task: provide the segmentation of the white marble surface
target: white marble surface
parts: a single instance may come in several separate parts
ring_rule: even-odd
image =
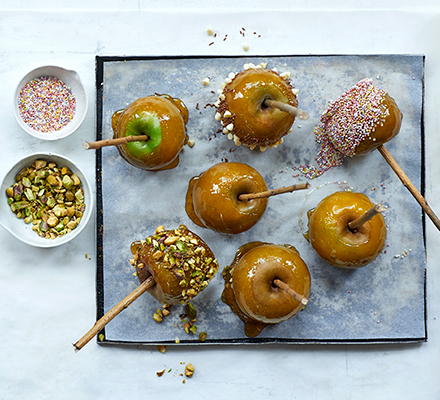
[[[433,209],[440,213],[440,188],[436,179],[440,174],[438,131],[440,125],[438,91],[440,84],[440,8],[435,1],[388,1],[385,5],[378,1],[333,1],[331,8],[326,1],[278,2],[270,7],[264,1],[225,1],[220,4],[207,1],[139,1],[111,0],[92,3],[84,0],[65,5],[57,1],[28,1],[7,2],[0,3],[0,129],[2,136],[0,175],[4,175],[12,164],[24,154],[39,151],[52,151],[65,154],[76,161],[90,179],[94,181],[94,154],[83,150],[81,144],[95,137],[94,64],[95,54],[110,55],[244,54],[242,46],[245,40],[239,34],[240,28],[261,33],[261,38],[247,41],[250,45],[249,54],[343,54],[405,53],[426,55],[426,94],[425,115],[426,137],[426,197]],[[71,345],[91,327],[95,319],[95,228],[93,220],[81,235],[68,244],[54,249],[35,249],[21,243],[4,230],[0,229],[0,399],[119,399],[131,397],[211,399],[226,398],[256,399],[270,397],[288,399],[435,399],[440,397],[440,383],[437,372],[440,362],[440,293],[435,289],[440,279],[438,264],[440,233],[427,219],[427,240],[428,342],[416,345],[350,346],[249,346],[170,348],[163,354],[152,348],[100,347],[94,340],[76,354]],[[15,86],[24,74],[33,68],[46,64],[55,64],[77,70],[82,77],[90,101],[86,119],[78,131],[69,138],[50,143],[33,138],[21,130],[14,117],[12,103]],[[196,369],[194,376],[182,384],[183,363],[192,362]],[[213,46],[205,30],[210,27],[229,38],[225,42],[217,40]],[[164,368],[173,370],[158,379],[155,372]]]

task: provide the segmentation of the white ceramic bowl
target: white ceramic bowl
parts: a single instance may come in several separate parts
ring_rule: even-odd
[[[91,216],[93,208],[93,202],[92,189],[88,181],[82,172],[73,161],[63,156],[49,152],[47,153],[34,153],[23,158],[14,165],[6,175],[2,182],[0,191],[0,224],[15,237],[23,242],[36,247],[48,248],[58,246],[67,243],[81,233],[87,224]],[[23,219],[18,218],[11,210],[7,202],[6,189],[15,183],[15,176],[24,168],[33,164],[36,159],[43,159],[49,162],[55,162],[60,168],[66,166],[81,179],[84,196],[84,201],[86,208],[79,225],[68,234],[52,239],[46,239],[41,237],[32,230],[33,223],[26,224]]]
[[[74,132],[82,123],[86,114],[87,108],[87,97],[85,91],[78,73],[72,70],[67,70],[57,66],[43,66],[33,70],[23,77],[17,86],[14,98],[14,109],[17,120],[21,127],[29,134],[40,139],[47,140],[57,140],[66,137]],[[20,92],[25,85],[32,80],[40,77],[53,77],[57,78],[66,84],[70,89],[76,100],[76,110],[73,118],[69,123],[59,130],[51,132],[42,132],[34,129],[29,125],[24,122],[21,116],[18,103]]]

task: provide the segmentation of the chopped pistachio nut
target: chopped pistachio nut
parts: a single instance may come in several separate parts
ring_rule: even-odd
[[[163,319],[159,314],[155,313],[153,315],[153,319],[157,322],[159,323],[162,322]]]
[[[165,369],[164,369],[160,371],[157,371],[156,373],[159,378],[160,377],[165,373]]]
[[[44,160],[37,160],[29,167],[23,168],[15,177],[16,182],[5,191],[8,198],[8,204],[18,218],[23,218],[25,223],[33,223],[33,230],[41,237],[51,239],[67,234],[77,227],[85,210],[84,195],[80,179],[67,167],[59,167],[53,162],[48,163]]]
[[[164,345],[158,345],[157,348],[159,352],[164,353],[166,352],[166,346]]]
[[[205,332],[201,332],[199,335],[199,340],[203,342],[205,341],[207,337],[207,333]]]
[[[195,319],[197,316],[197,312],[193,305],[191,303],[187,303],[185,310],[188,316],[191,320]]]
[[[192,377],[194,373],[195,369],[193,365],[190,363],[186,365],[185,370],[185,376],[190,377]]]

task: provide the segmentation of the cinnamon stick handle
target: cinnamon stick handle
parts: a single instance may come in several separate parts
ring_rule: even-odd
[[[285,291],[290,295],[296,300],[304,305],[308,305],[308,299],[302,295],[293,290],[289,285],[282,281],[278,279],[276,279],[272,282],[281,289]]]
[[[98,320],[90,330],[79,340],[73,344],[75,351],[79,351],[83,347],[100,331],[115,317],[132,303],[145,292],[149,288],[155,284],[155,282],[152,276],[151,276],[146,280],[127,296],[111,309],[102,317]]]
[[[296,190],[301,190],[310,188],[310,184],[308,183],[304,183],[302,184],[298,184],[286,187],[284,187],[276,189],[257,193],[241,194],[237,198],[242,201],[270,197],[276,195],[295,191]]]
[[[388,151],[383,145],[378,147],[379,151],[397,175],[403,184],[410,192],[420,205],[425,213],[426,213],[439,231],[440,229],[440,221],[434,212],[430,207],[425,199],[413,184]]]
[[[133,136],[128,136],[120,138],[111,139],[107,139],[93,142],[88,142],[84,143],[83,147],[87,150],[90,149],[98,149],[102,147],[109,146],[124,144],[131,142],[138,141],[144,141],[148,140],[148,136],[146,135],[131,135]]]
[[[308,120],[309,116],[307,112],[299,108],[293,106],[289,104],[274,100],[268,99],[264,100],[264,104],[268,107],[278,108],[278,109],[289,113],[303,120]]]
[[[376,215],[379,213],[383,212],[388,208],[380,203],[375,205],[368,210],[362,215],[358,218],[348,223],[348,227],[352,230],[354,230],[358,228],[364,224],[366,222],[371,219]]]

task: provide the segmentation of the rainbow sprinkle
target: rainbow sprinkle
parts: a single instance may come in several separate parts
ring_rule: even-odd
[[[60,130],[70,122],[74,117],[76,106],[76,99],[66,84],[57,78],[53,77],[40,77],[32,80],[25,85],[21,90],[18,99],[18,108],[23,121],[33,129],[40,132],[52,132]]]
[[[321,147],[315,160],[319,167],[309,165],[300,167],[301,172],[309,179],[316,178],[332,167],[341,165],[345,156],[353,157],[357,146],[368,136],[375,131],[376,126],[382,122],[389,112],[387,108],[383,103],[386,93],[385,91],[373,85],[372,79],[364,79],[342,94],[338,99],[331,103],[321,117],[321,123],[314,131],[316,141]]]

